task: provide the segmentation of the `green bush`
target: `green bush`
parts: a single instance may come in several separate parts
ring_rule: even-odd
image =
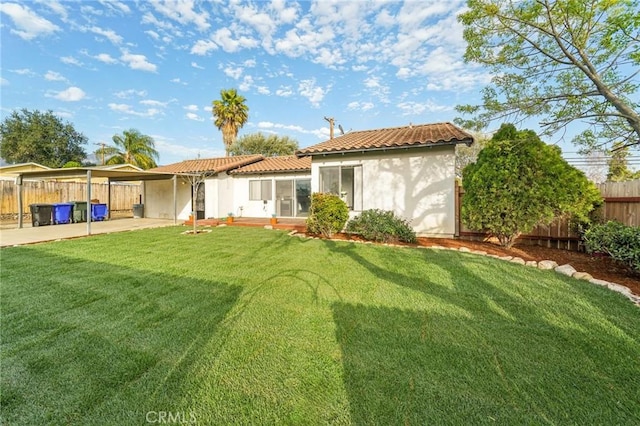
[[[312,193],[311,204],[306,224],[308,233],[319,234],[327,238],[331,238],[333,234],[342,230],[349,216],[348,205],[336,195],[324,193]]]
[[[594,225],[584,232],[583,238],[587,252],[592,253],[607,253],[613,258],[629,266],[637,272],[640,272],[640,228],[625,225],[619,222],[611,221],[606,223]]]
[[[379,242],[392,242],[401,241],[413,244],[416,240],[416,234],[410,226],[408,221],[396,216],[393,211],[385,211],[377,209],[372,209],[363,212],[349,221],[346,227],[347,232],[358,234],[367,240]]]
[[[590,214],[602,199],[597,187],[587,179],[583,172],[568,164],[557,147],[545,144],[532,130],[517,130],[513,125],[503,124],[479,154],[477,162],[465,167],[462,180],[465,193],[462,200],[461,217],[465,225],[472,230],[485,231],[496,237],[502,245],[509,248],[522,233],[527,233],[539,225],[548,225],[557,217],[565,217],[579,223],[588,223]]]

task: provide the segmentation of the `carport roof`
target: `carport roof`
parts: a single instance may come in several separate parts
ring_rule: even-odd
[[[177,173],[153,171],[110,170],[97,167],[80,167],[76,168],[64,168],[47,170],[27,171],[18,174],[24,178],[31,179],[80,178],[87,177],[87,172],[91,170],[91,177],[94,178],[96,177],[107,178],[111,181],[133,181],[156,180],[170,179],[174,176],[188,176],[191,174],[185,173]]]

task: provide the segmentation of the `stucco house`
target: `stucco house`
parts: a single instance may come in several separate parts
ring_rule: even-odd
[[[451,237],[455,232],[455,144],[473,144],[473,136],[450,123],[437,123],[351,132],[319,144],[298,151],[298,156],[311,156],[311,184],[313,192],[329,192],[338,194],[345,200],[353,214],[370,209],[390,210],[409,221],[418,235]]]
[[[199,185],[196,197],[196,209],[199,218],[224,217],[229,213],[245,217],[277,217],[303,218],[308,215],[311,192],[330,192],[338,195],[348,204],[352,217],[367,209],[391,210],[408,220],[419,235],[451,237],[455,232],[455,144],[473,144],[473,136],[450,123],[438,123],[352,132],[300,150],[293,156],[265,158],[261,155],[230,157],[186,161],[156,168],[150,171],[170,173],[195,173],[201,175],[203,183]],[[171,203],[165,202],[172,191],[171,183],[162,181],[144,182],[145,203],[149,208],[144,215],[157,218],[171,218],[173,213]],[[192,186],[183,178],[178,190],[178,218],[187,220],[191,212]]]

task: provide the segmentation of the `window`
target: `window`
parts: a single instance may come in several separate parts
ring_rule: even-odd
[[[337,195],[346,203],[351,210],[362,211],[362,166],[336,166],[334,167],[320,167],[320,192],[329,193]]]
[[[250,180],[249,183],[250,200],[271,200],[272,196],[272,180]]]

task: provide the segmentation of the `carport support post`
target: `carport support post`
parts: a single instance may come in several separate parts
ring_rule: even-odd
[[[23,176],[19,175],[16,179],[17,192],[18,210],[18,227],[19,229],[23,228]]]
[[[86,181],[87,187],[87,235],[91,235],[91,196],[92,198],[91,189],[91,170],[87,170],[87,183]]]
[[[174,225],[178,224],[177,223],[177,175],[174,175],[172,179],[173,181],[173,213]]]

